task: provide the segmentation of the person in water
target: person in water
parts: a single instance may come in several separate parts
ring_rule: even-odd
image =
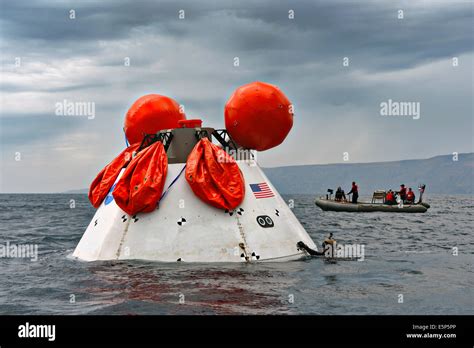
[[[394,192],[390,189],[387,193],[385,199],[385,204],[392,205],[396,204],[396,202]]]
[[[356,182],[353,181],[352,183],[352,187],[350,191],[350,192],[347,193],[349,194],[347,195],[352,194],[352,203],[355,203],[356,205],[358,198],[358,185],[357,187]]]
[[[400,191],[398,193],[401,200],[403,203],[406,199],[406,197],[407,193],[406,188],[404,184],[401,184],[400,187]]]
[[[415,201],[415,195],[413,191],[412,192],[412,188],[409,188],[407,193],[406,196],[406,202],[409,204],[413,204]]]
[[[297,248],[300,250],[304,250],[310,254],[312,256],[325,256],[329,248],[333,248],[332,255],[334,255],[334,245],[336,241],[333,238],[333,233],[330,233],[329,237],[324,240],[322,244],[322,251],[320,252],[316,250],[309,248],[304,242],[300,241],[297,244]]]
[[[340,186],[339,186],[336,191],[335,196],[335,201],[346,201],[346,198],[344,190],[342,190]]]

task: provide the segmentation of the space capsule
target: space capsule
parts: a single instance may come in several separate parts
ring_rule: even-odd
[[[293,119],[289,99],[276,87],[259,81],[236,89],[225,108],[226,130],[203,126],[201,120],[188,120],[180,113],[178,104],[168,97],[142,97],[132,107],[127,114],[124,128],[130,145],[99,173],[90,188],[89,198],[97,210],[72,256],[85,261],[135,259],[169,262],[243,262],[286,261],[307,257],[306,252],[297,246],[300,241],[315,249],[315,244],[254,159],[236,159],[229,154],[234,150],[266,150],[281,144],[292,127]]]

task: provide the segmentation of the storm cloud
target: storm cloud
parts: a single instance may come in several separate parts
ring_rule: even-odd
[[[2,2],[0,15],[2,63],[0,132],[1,156],[1,192],[55,192],[87,186],[98,171],[124,148],[123,121],[127,109],[141,94],[156,93],[168,95],[184,105],[188,118],[202,118],[205,124],[218,128],[224,126],[223,110],[226,100],[239,85],[258,80],[278,85],[295,105],[295,124],[286,141],[278,147],[257,155],[262,166],[271,166],[343,162],[343,153],[348,152],[350,162],[384,161],[426,157],[448,153],[473,151],[473,31],[473,4],[468,1],[397,2],[353,1],[252,1],[58,1]],[[385,117],[380,115],[380,103],[390,100],[420,103],[421,117],[417,120],[407,117]],[[95,102],[96,114],[95,118],[56,116],[54,105],[62,100]],[[234,66],[234,57],[239,57],[240,66]],[[75,18],[69,18],[73,9]],[[345,56],[349,64],[343,65]]]

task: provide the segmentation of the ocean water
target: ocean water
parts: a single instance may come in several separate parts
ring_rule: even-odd
[[[330,231],[340,244],[365,244],[365,261],[347,261],[327,262],[321,259],[311,259],[284,263],[214,264],[158,263],[138,261],[116,261],[86,263],[71,259],[70,255],[81,237],[94,212],[85,194],[49,194],[19,195],[1,194],[0,199],[0,244],[38,244],[38,261],[22,258],[0,258],[0,314],[275,314],[474,314],[473,277],[474,244],[473,231],[473,197],[465,195],[426,195],[432,207],[426,214],[398,214],[376,213],[360,214],[323,212],[313,204],[314,196],[298,195],[285,195],[285,200],[294,199],[294,212],[318,246]],[[70,208],[70,199],[75,199],[75,209]]]

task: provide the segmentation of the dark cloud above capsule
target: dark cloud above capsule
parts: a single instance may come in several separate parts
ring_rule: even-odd
[[[35,158],[36,163],[20,162],[30,173],[40,169],[43,176],[54,177],[50,164],[52,150],[57,162],[75,174],[67,182],[45,183],[44,191],[86,187],[85,178],[91,178],[124,147],[123,118],[130,105],[140,96],[151,93],[168,95],[185,105],[188,118],[202,118],[207,126],[223,127],[223,112],[226,101],[238,86],[257,80],[278,85],[296,106],[294,127],[283,145],[258,155],[263,166],[315,163],[341,162],[341,152],[350,151],[353,161],[371,161],[433,156],[443,153],[472,151],[472,127],[466,127],[472,120],[473,10],[470,1],[418,1],[286,0],[114,1],[110,0],[64,1],[1,1],[0,16],[2,78],[0,89],[3,98],[0,116],[0,156],[9,159],[4,181],[9,183],[8,190],[35,191],[35,186],[25,187],[12,155],[16,150],[30,154],[25,158]],[[421,102],[421,119],[415,122],[379,116],[379,104],[389,99]],[[54,104],[63,100],[96,102],[97,115],[93,120],[54,116]],[[452,67],[452,57],[459,57],[459,67]],[[350,60],[349,68],[342,65],[344,56]],[[70,9],[75,9],[76,19],[69,19]],[[185,11],[185,20],[178,19],[180,9]],[[397,19],[399,9],[404,10],[404,19]],[[238,68],[233,65],[235,56],[241,60]],[[123,66],[126,58],[130,58],[131,66]],[[294,21],[288,18],[290,10],[294,11]],[[21,66],[15,67],[16,58],[21,58]]]
[[[256,2],[208,1],[142,1],[122,2],[106,1],[68,2],[27,1],[29,2],[2,2],[2,36],[14,47],[6,47],[7,51],[14,49],[16,44],[28,46],[37,53],[54,49],[58,55],[68,55],[68,49],[79,53],[84,45],[84,52],[92,53],[101,40],[135,40],[142,30],[146,32],[179,40],[191,40],[209,49],[217,49],[243,55],[249,52],[266,51],[265,63],[269,64],[290,61],[294,64],[302,63],[313,60],[326,61],[349,55],[358,65],[370,70],[385,70],[402,69],[428,61],[464,53],[473,50],[471,36],[472,10],[468,2],[455,2],[453,6],[421,7],[409,2],[398,4],[391,3],[338,1],[330,2],[298,1],[260,1]],[[402,7],[404,12],[404,20],[397,19],[397,12]],[[69,19],[69,9],[76,10],[76,20]],[[185,20],[178,20],[178,12],[182,8],[185,12]],[[288,20],[288,10],[294,10],[295,20]]]

